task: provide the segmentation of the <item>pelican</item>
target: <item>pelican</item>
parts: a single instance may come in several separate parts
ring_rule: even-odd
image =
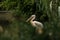
[[[60,6],[58,6],[58,14],[60,18]]]
[[[36,27],[36,32],[38,32],[38,34],[42,34],[43,32],[43,24],[41,22],[35,21],[34,20],[36,17],[36,15],[32,15],[29,19],[28,18],[26,22],[28,22],[29,21],[33,27]]]
[[[4,31],[2,26],[0,24],[0,33],[4,33],[2,32]]]
[[[50,12],[52,9],[52,1],[50,1]]]

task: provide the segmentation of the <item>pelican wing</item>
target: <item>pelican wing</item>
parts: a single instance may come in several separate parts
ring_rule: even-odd
[[[43,28],[43,24],[41,22],[35,21],[34,22],[37,28],[38,27]]]

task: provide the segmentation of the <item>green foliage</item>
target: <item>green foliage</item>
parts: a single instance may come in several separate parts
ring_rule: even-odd
[[[2,10],[8,10],[6,11],[13,9],[11,10],[16,9],[17,3],[17,1],[8,0],[4,0],[6,1],[1,2],[0,7],[2,7]]]
[[[55,38],[55,37],[57,37],[56,35],[58,34],[58,31],[60,31],[57,27],[58,31],[56,31],[56,26],[55,23],[57,23],[57,20],[54,19],[55,21],[52,21],[53,18],[51,19],[51,16],[55,17],[53,15],[50,15],[50,11],[49,11],[49,2],[50,2],[50,0],[36,0],[36,3],[35,0],[3,0],[2,2],[0,2],[0,8],[1,8],[0,10],[3,11],[5,10],[5,11],[11,11],[13,14],[14,19],[13,22],[4,29],[5,31],[1,34],[1,36],[0,36],[0,40],[32,40],[35,39],[35,40],[45,40],[46,37],[46,40],[47,40],[46,36],[49,35],[50,32],[52,32],[53,33],[52,38],[50,38],[50,36],[49,37],[50,39],[53,39],[53,38],[58,39],[58,38]],[[44,24],[44,33],[42,35],[36,35],[34,31],[35,31],[35,28],[32,27],[31,25],[25,22],[28,19],[29,16],[31,16],[33,14],[37,15],[37,17],[36,20],[41,21]],[[34,38],[34,37],[36,37]],[[56,21],[56,22],[55,22]],[[58,24],[59,25],[59,24]],[[56,32],[55,31],[56,31]],[[59,36],[58,37],[59,37]]]

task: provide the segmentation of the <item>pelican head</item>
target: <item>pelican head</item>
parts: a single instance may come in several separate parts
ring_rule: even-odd
[[[31,15],[31,17],[27,19],[26,23],[27,22],[31,20],[34,20],[36,16],[37,15]]]

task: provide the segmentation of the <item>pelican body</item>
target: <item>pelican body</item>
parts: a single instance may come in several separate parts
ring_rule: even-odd
[[[50,11],[52,11],[52,2],[51,0],[49,6],[50,4]]]
[[[43,24],[41,22],[35,21],[33,20],[37,17],[34,15],[32,15],[26,22],[30,21],[31,25],[34,27],[36,27],[36,33],[37,31],[40,35],[43,31],[42,32],[43,29]]]

